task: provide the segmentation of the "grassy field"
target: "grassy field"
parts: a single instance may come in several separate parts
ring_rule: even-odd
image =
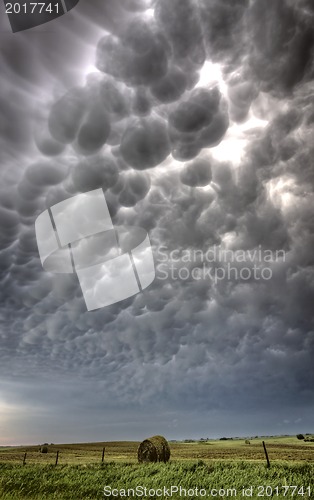
[[[172,462],[180,461],[201,460],[206,462],[230,460],[264,462],[265,457],[262,445],[262,440],[266,442],[269,457],[271,461],[290,461],[302,463],[307,462],[314,463],[314,442],[305,443],[294,437],[273,437],[269,438],[257,438],[249,440],[250,444],[246,444],[245,439],[219,440],[184,442],[170,442]],[[39,445],[35,446],[12,448],[0,448],[0,462],[21,464],[26,451],[27,457],[26,461],[28,465],[33,464],[46,465],[55,463],[56,452],[59,451],[59,465],[99,464],[101,460],[103,447],[105,447],[105,462],[120,462],[137,463],[138,442],[124,442],[85,443],[79,444],[56,444],[48,446],[48,454],[39,454]]]
[[[137,498],[181,498],[224,497],[243,498],[247,495],[251,498],[271,497],[284,498],[310,498],[314,493],[314,443],[306,443],[293,437],[255,438],[247,444],[241,439],[184,443],[179,442],[171,443],[171,461],[167,464],[137,464],[137,442],[119,442],[61,445],[50,445],[48,454],[39,453],[39,447],[0,448],[0,498],[6,500],[31,499],[35,500],[52,499],[61,499],[136,498],[131,490],[129,495],[117,490],[135,489],[140,486],[154,491],[138,491]],[[265,439],[271,463],[270,469],[266,468],[262,442]],[[171,486],[184,488],[181,493],[169,490]],[[59,450],[59,465],[55,467],[56,450]],[[101,463],[102,447],[105,447],[105,462]],[[27,453],[26,464],[22,464],[25,451]],[[195,489],[203,489],[202,495]],[[166,491],[155,491],[165,487]],[[106,485],[106,497],[103,493]],[[298,488],[287,488],[294,485]]]

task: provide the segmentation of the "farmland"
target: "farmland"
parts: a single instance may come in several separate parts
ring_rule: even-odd
[[[204,441],[178,442],[170,442],[172,462],[196,460],[202,460],[206,462],[231,460],[244,461],[264,462],[265,458],[261,440],[265,440],[271,461],[290,461],[302,463],[307,462],[314,464],[314,443],[301,441],[294,437],[286,437],[257,438],[249,440],[250,444],[246,444],[245,439],[212,440]],[[137,449],[140,442],[130,441],[114,442],[83,443],[73,444],[54,444],[48,445],[49,454],[39,454],[39,445],[13,448],[0,448],[0,462],[22,464],[24,453],[27,452],[27,463],[43,465],[48,464],[54,464],[56,452],[59,451],[59,465],[100,464],[103,448],[105,448],[105,462],[118,462],[137,463]]]
[[[203,488],[208,496],[214,497],[216,490],[226,494],[228,490],[243,498],[243,488],[253,488],[251,498],[259,498],[258,493],[279,498],[309,498],[310,486],[314,495],[314,443],[299,441],[295,437],[251,438],[249,444],[243,439],[182,442],[170,442],[171,459],[169,464],[137,464],[137,442],[106,442],[102,443],[49,445],[47,454],[38,453],[39,447],[0,448],[0,498],[6,500],[31,499],[35,500],[48,499],[71,499],[124,498],[122,489],[140,486],[154,489],[178,484],[198,497],[193,488]],[[265,440],[271,464],[270,469],[266,468],[262,440]],[[179,493],[170,495],[167,489],[162,498],[179,498]],[[108,489],[108,496],[104,496],[104,486],[117,489],[112,492]],[[59,451],[59,464],[55,466],[56,452]],[[298,490],[288,490],[287,486],[298,486]],[[101,463],[102,451],[105,446],[104,463]],[[257,487],[269,486],[267,492]],[[22,460],[27,452],[25,466]],[[158,496],[149,495],[150,499]]]

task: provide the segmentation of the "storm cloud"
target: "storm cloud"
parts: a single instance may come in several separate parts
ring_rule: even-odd
[[[314,193],[313,154],[313,5],[308,1],[222,0],[127,0],[81,2],[64,18],[51,22],[51,31],[11,34],[5,24],[6,44],[2,52],[1,123],[0,258],[1,299],[0,370],[3,383],[0,393],[0,407],[10,416],[20,408],[26,418],[9,420],[0,416],[6,443],[66,440],[67,429],[72,441],[141,437],[141,429],[175,438],[207,435],[284,433],[308,430],[313,403],[313,296]],[[114,226],[139,226],[149,232],[156,268],[156,280],[144,292],[105,308],[87,312],[77,275],[45,273],[40,262],[35,233],[35,220],[44,210],[75,195],[102,188]],[[75,433],[64,415],[72,411],[78,414]],[[35,407],[37,428],[26,434]],[[50,439],[48,412],[52,415],[56,429]],[[213,254],[218,249],[228,252],[226,258]],[[95,423],[95,429],[87,428],[87,421]],[[260,274],[253,276],[254,264]]]

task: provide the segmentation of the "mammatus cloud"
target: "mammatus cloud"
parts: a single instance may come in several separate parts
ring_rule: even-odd
[[[22,377],[35,387],[28,397],[45,401],[43,388],[35,384],[39,373],[44,373],[48,385],[57,382],[52,391],[59,409],[81,397],[93,409],[91,418],[98,421],[98,412],[137,414],[134,405],[164,412],[172,422],[174,412],[189,415],[188,408],[197,408],[202,428],[207,428],[209,413],[215,423],[227,409],[238,417],[248,410],[250,420],[258,422],[257,412],[271,402],[274,413],[267,415],[275,428],[280,406],[290,413],[297,405],[303,415],[311,409],[313,393],[313,187],[313,41],[311,30],[314,12],[310,1],[235,1],[183,0],[178,1],[134,1],[81,3],[73,12],[73,29],[64,16],[54,35],[34,42],[22,35],[9,41],[1,57],[4,64],[1,109],[5,120],[0,133],[3,161],[0,203],[1,249],[0,259],[1,303],[0,357],[2,377],[8,381],[3,397],[10,401],[10,391]],[[140,295],[88,314],[76,276],[56,276],[42,271],[33,227],[37,216],[48,208],[75,195],[102,187],[114,225],[141,226],[150,233],[158,273],[154,284]],[[208,251],[219,245],[227,250],[252,252],[262,250],[285,251],[285,258],[268,263],[272,273],[271,280],[237,280],[234,274],[226,280],[194,279],[192,273],[204,265],[200,258],[182,260],[184,255]],[[80,396],[73,394],[73,377],[83,381]],[[67,396],[55,386],[64,382],[68,388]],[[97,387],[95,396],[87,395],[89,387]],[[86,68],[95,64],[95,71],[86,76]],[[169,433],[183,432],[183,422],[177,432],[170,426]]]

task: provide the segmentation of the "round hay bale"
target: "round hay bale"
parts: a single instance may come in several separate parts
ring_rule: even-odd
[[[168,462],[170,458],[170,450],[169,445],[166,439],[162,436],[154,436],[144,440],[139,446],[138,451],[138,460],[140,463],[147,462]]]

